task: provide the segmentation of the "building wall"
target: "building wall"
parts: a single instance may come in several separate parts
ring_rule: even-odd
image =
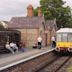
[[[51,39],[52,36],[56,36],[56,32],[55,28],[53,28],[50,30],[45,31],[45,39],[46,43],[45,41],[46,45],[51,45],[52,42]]]
[[[51,31],[48,31],[45,33],[46,37],[46,44],[47,46],[51,44]]]
[[[51,43],[51,34],[50,30],[47,34],[47,45],[50,45]]]
[[[21,32],[21,40],[25,46],[25,47],[30,48],[31,46],[31,49],[33,45],[36,44],[37,46],[37,39],[40,34],[42,37],[42,46],[46,46],[51,45],[51,37],[54,36],[55,36],[55,31],[56,33],[55,29],[53,29],[49,31],[48,30],[45,34],[45,32],[42,27],[39,29],[15,29]]]
[[[22,43],[26,45],[24,46],[29,48],[32,47],[35,43],[37,46],[37,39],[39,35],[39,29],[15,29],[21,32],[21,41],[24,42]],[[42,40],[43,38],[42,42],[42,46],[45,46],[45,35],[46,34],[42,33]]]
[[[44,33],[42,33],[42,45],[43,47],[46,46],[46,34]]]
[[[56,30],[57,29],[53,28],[51,34],[51,36],[56,36]]]
[[[21,32],[21,42],[23,42],[24,46],[28,48],[29,48],[31,47],[31,49],[34,44],[38,45],[37,44],[37,39],[40,34],[42,37],[42,44],[43,48],[45,46],[51,45],[51,37],[54,36],[55,36],[55,31],[56,33],[55,29],[53,29],[50,31],[47,30],[46,32],[44,31],[42,27],[39,29],[15,29]]]
[[[38,29],[16,29],[19,30],[21,33],[21,40],[23,43],[23,45],[24,43],[26,47],[32,47],[37,41],[38,33]]]

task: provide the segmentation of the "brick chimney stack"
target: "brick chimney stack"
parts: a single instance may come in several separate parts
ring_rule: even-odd
[[[42,12],[41,7],[38,7],[38,16],[41,17],[42,16]]]
[[[30,5],[27,7],[27,16],[30,17],[34,16],[33,7],[34,6]]]

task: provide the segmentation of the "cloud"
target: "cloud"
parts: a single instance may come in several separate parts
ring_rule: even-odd
[[[70,6],[71,9],[72,7],[72,0],[62,0],[66,2],[65,6],[66,4],[66,6]]]
[[[25,16],[26,14],[26,9],[29,4],[31,4],[35,7],[39,6],[39,1],[41,0],[1,0],[0,3],[0,20],[4,20],[2,19],[7,20],[8,20],[12,17],[15,16]],[[71,8],[72,6],[72,1],[70,0],[63,0],[67,2],[66,5],[70,6]]]
[[[26,13],[26,9],[29,4],[31,4],[35,7],[39,6],[39,0],[1,0],[0,3],[0,19],[5,19],[6,16],[8,20],[8,17],[16,16],[19,15],[17,16],[21,15],[25,15]]]

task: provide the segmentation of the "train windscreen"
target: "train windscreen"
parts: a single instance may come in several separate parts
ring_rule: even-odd
[[[67,42],[68,40],[68,34],[64,33],[62,33],[64,34],[61,33],[57,34],[57,41],[62,42]]]
[[[57,41],[61,42],[61,34],[57,34],[56,38],[56,42]]]
[[[72,42],[72,33],[69,33],[68,36],[68,41],[71,42]]]

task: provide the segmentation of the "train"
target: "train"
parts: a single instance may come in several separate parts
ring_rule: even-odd
[[[7,41],[10,42],[16,42],[19,47],[19,43],[21,39],[21,33],[19,31],[15,30],[5,29],[7,30],[0,30],[0,52],[2,52],[7,51],[5,47],[5,45]]]
[[[72,28],[63,28],[59,29],[56,33],[56,51],[59,52],[72,52]]]

